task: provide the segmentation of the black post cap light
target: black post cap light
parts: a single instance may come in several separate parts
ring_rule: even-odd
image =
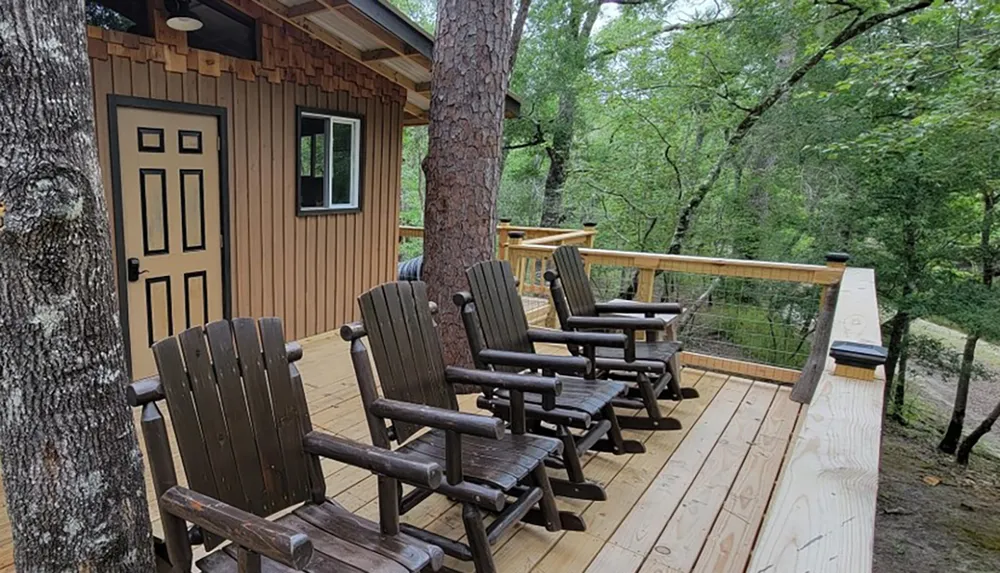
[[[865,380],[874,380],[875,369],[886,362],[888,351],[885,347],[869,344],[845,341],[834,341],[831,345],[829,354],[836,361],[835,375]]]

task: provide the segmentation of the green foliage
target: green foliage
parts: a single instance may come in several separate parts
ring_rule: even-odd
[[[937,315],[993,338],[1000,334],[1000,304],[994,291],[982,285],[985,255],[994,256],[995,240],[981,247],[985,195],[1000,196],[1000,4],[994,0],[945,1],[884,23],[828,54],[768,111],[723,166],[719,179],[698,209],[685,251],[691,254],[819,263],[827,250],[847,250],[854,264],[876,267],[881,300],[887,307],[920,316]],[[505,136],[508,147],[498,210],[520,224],[538,224],[554,140],[569,135],[572,152],[562,193],[567,227],[590,221],[599,223],[598,247],[665,252],[681,209],[713,166],[742,119],[759,100],[858,16],[907,6],[908,0],[734,0],[714,5],[653,0],[635,5],[603,5],[591,34],[580,34],[593,0],[533,0],[510,89],[523,99],[522,118],[508,121]],[[403,222],[419,224],[422,192],[420,167],[427,131],[415,127],[405,137]],[[432,0],[396,0],[426,20],[433,21]],[[559,110],[569,94],[576,109],[570,122]],[[670,30],[676,24],[714,21],[721,23]]]

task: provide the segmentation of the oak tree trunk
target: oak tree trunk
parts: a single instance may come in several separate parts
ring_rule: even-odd
[[[438,318],[446,358],[450,364],[471,364],[471,358],[459,315],[451,297],[455,292],[468,289],[464,270],[472,264],[492,258],[494,251],[497,194],[499,190],[504,102],[508,81],[508,48],[511,26],[511,4],[509,0],[440,0],[438,4],[437,33],[433,64],[434,93],[431,101],[428,155],[426,160],[427,190],[424,225],[425,229],[423,278],[428,284],[430,297],[440,305]]]
[[[893,387],[893,416],[900,424],[905,424],[906,420],[904,414],[905,400],[906,378],[909,350],[909,335],[911,322],[908,321],[904,326],[904,330],[901,345],[898,364],[898,370],[895,383]]]
[[[976,333],[969,333],[966,338],[959,374],[952,414],[946,431],[938,447],[941,452],[949,454],[955,453],[962,435],[967,406],[968,395],[971,379],[972,367],[974,362],[975,352],[979,337]]]
[[[958,464],[967,465],[973,448],[984,435],[991,431],[992,427],[1000,416],[1000,403],[998,403],[990,413],[961,443],[957,451],[956,458]]]
[[[69,572],[132,573],[154,571],[142,460],[124,390],[128,380],[113,283],[109,227],[95,145],[93,110],[82,1],[5,0],[0,6],[0,174],[0,202],[7,208],[0,230],[0,457],[14,544],[15,566],[21,572]]]
[[[970,385],[977,344],[980,337],[978,332],[973,331],[967,335],[959,375],[952,415],[947,430],[938,447],[940,451],[951,454],[955,453],[962,435]],[[995,265],[992,244],[992,229],[996,199],[991,189],[984,189],[982,193],[984,211],[980,236],[980,263],[982,270],[981,281],[988,290],[992,287]],[[983,427],[981,424],[977,431]],[[978,440],[978,436],[972,443]]]
[[[563,189],[567,175],[575,132],[577,97],[576,81],[587,65],[587,52],[594,27],[604,0],[590,0],[587,4],[570,3],[570,14],[563,31],[570,41],[563,53],[554,56],[560,58],[564,83],[558,95],[558,106],[556,122],[553,127],[552,143],[546,150],[550,162],[543,193],[543,201],[540,227],[559,228],[565,219],[563,204]]]

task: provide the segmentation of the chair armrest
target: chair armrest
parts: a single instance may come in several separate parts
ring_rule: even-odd
[[[413,461],[389,450],[362,444],[315,431],[311,431],[303,437],[303,446],[306,452],[371,471],[389,478],[394,478],[425,489],[435,489],[440,485],[442,477],[442,469],[438,464]]]
[[[131,383],[126,388],[126,400],[129,405],[133,407],[137,407],[166,398],[159,376],[154,375]]]
[[[628,361],[623,359],[607,358],[597,358],[594,365],[600,370],[615,370],[633,372],[637,372],[647,374],[661,374],[666,371],[666,363],[656,360],[638,360]]]
[[[632,301],[619,301],[617,302],[596,303],[596,309],[599,314],[608,313],[641,314],[678,314],[684,311],[679,303],[659,303]]]
[[[592,362],[585,357],[548,355],[520,352],[487,349],[483,349],[478,355],[479,360],[485,364],[497,366],[512,366],[529,369],[549,370],[557,373],[569,375],[589,375],[593,369]]]
[[[561,393],[562,387],[561,382],[555,378],[480,370],[472,370],[458,367],[448,366],[445,371],[447,381],[451,383],[470,384],[490,388],[512,390],[537,393],[544,395],[557,396]]]
[[[157,500],[162,510],[233,542],[242,547],[296,569],[303,569],[311,559],[313,548],[309,536],[181,486],[173,486]]]
[[[383,398],[379,398],[373,402],[369,408],[370,413],[380,418],[400,421],[445,430],[451,430],[463,434],[471,435],[493,439],[501,439],[505,433],[504,422],[500,419],[484,416]]]
[[[528,329],[528,338],[530,342],[566,344],[612,348],[625,348],[629,339],[625,334],[589,332],[563,331],[544,329]]]
[[[666,322],[659,318],[646,318],[622,316],[589,317],[577,316],[571,316],[566,321],[566,326],[571,329],[606,329],[629,330],[633,331],[638,330],[661,330],[665,328]]]

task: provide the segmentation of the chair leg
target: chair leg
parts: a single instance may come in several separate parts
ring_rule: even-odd
[[[467,536],[468,543],[475,567],[476,573],[496,573],[497,571],[487,537],[486,530],[481,513],[474,505],[465,503],[463,507],[462,516]]]
[[[658,420],[662,417],[656,395],[655,395],[652,382],[647,376],[640,374],[637,381],[638,387],[641,397],[648,415],[650,419]]]
[[[547,474],[544,465],[538,464],[532,472],[532,476],[535,483],[542,491],[542,497],[539,502],[539,507],[545,520],[545,526],[548,531],[556,532],[562,529],[559,511],[555,501],[555,497]]]
[[[558,426],[558,433],[559,437],[563,443],[562,461],[570,481],[579,483],[585,481],[585,479],[577,450],[576,440],[574,435],[564,426]]]
[[[609,452],[617,455],[643,453],[646,451],[644,444],[640,441],[631,439],[625,440],[622,434],[622,426],[614,409],[613,404],[608,404],[602,410],[602,416],[610,422],[610,427],[607,433],[607,439],[598,440],[591,449],[594,451]]]

